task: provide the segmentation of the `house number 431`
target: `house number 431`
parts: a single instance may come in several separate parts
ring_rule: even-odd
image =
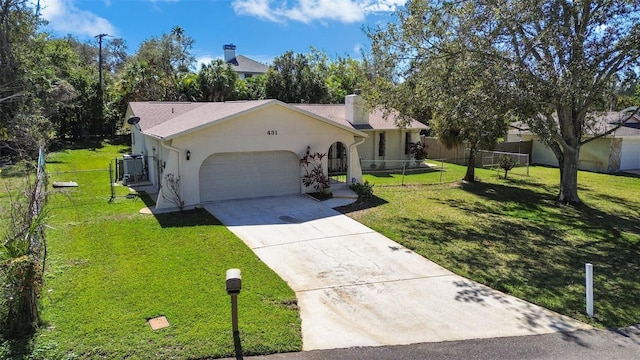
[[[267,133],[269,135],[278,135],[278,134],[277,130],[268,130]]]

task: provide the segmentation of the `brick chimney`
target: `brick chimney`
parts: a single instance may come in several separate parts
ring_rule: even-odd
[[[369,112],[364,99],[360,95],[360,90],[355,90],[354,94],[345,96],[345,112],[346,120],[355,125],[369,125]]]
[[[234,44],[226,44],[223,46],[224,54],[224,61],[227,62],[231,61],[232,60],[236,57],[235,53],[236,47]]]

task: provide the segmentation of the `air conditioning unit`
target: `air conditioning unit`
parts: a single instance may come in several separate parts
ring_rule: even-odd
[[[124,155],[122,165],[124,175],[123,178],[123,183],[125,182],[125,178],[127,178],[127,182],[137,182],[143,178],[144,172],[144,160],[142,155]]]

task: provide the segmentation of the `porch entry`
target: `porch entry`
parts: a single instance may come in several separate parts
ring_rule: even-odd
[[[347,148],[344,143],[340,142],[334,142],[330,147],[328,151],[328,175],[331,183],[347,183],[346,174],[347,176]]]

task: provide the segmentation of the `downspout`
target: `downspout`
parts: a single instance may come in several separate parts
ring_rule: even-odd
[[[180,176],[182,172],[181,163],[181,150],[178,149],[167,144],[166,141],[161,141],[161,146],[171,151],[175,151],[178,154],[177,159],[177,168],[179,173],[178,176]],[[160,181],[161,185],[160,193],[162,193],[162,184],[163,180],[162,177]],[[163,166],[163,178],[165,174],[164,168]],[[180,189],[180,193],[184,190]],[[182,197],[182,193],[180,196]]]
[[[135,131],[131,130],[132,144],[133,145],[135,145],[136,141],[136,137],[137,138],[139,139],[137,140],[142,142],[139,147],[143,153],[146,149],[146,137],[141,128],[138,122],[134,124],[132,124],[133,129],[137,130]]]
[[[348,167],[347,182],[348,185],[351,182],[352,176],[351,177],[352,171],[352,150],[354,146],[356,146],[360,145],[364,143],[366,139],[364,136],[361,141],[353,143],[354,144],[349,145]]]

